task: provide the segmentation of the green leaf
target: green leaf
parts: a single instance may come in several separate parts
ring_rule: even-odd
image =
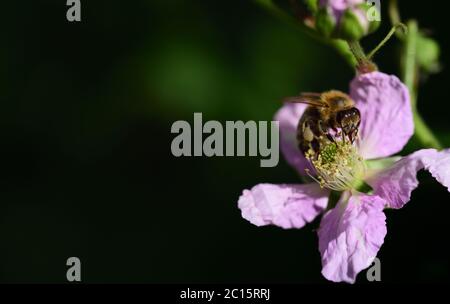
[[[416,57],[417,63],[425,72],[432,73],[437,72],[439,69],[440,63],[439,65],[440,49],[439,44],[431,38],[427,37],[423,34],[419,32],[416,42],[417,46],[417,50]]]

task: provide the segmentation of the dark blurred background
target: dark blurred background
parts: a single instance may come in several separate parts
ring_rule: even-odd
[[[237,200],[242,190],[261,182],[294,183],[298,181],[296,174],[281,158],[278,168],[260,168],[257,157],[175,158],[170,151],[172,122],[182,119],[192,121],[194,112],[203,112],[203,120],[270,120],[280,105],[281,98],[304,91],[321,91],[334,88],[346,91],[354,73],[334,51],[304,35],[293,26],[278,19],[249,0],[219,1],[82,1],[82,22],[69,23],[66,19],[66,0],[21,1],[2,2],[0,62],[0,126],[2,159],[0,163],[0,282],[66,282],[67,257],[76,256],[82,260],[82,282],[327,282],[320,274],[321,266],[316,234],[317,221],[301,230],[284,230],[274,227],[257,228],[241,218]],[[403,210],[387,211],[388,234],[379,255],[382,267],[382,282],[448,282],[450,277],[448,221],[450,194],[427,173],[420,173],[421,187],[414,191],[412,200]],[[420,91],[419,104],[422,114],[446,145],[450,147],[448,88],[450,78],[447,12],[419,2],[400,1],[403,17],[418,17],[421,27],[428,29],[441,44],[443,72],[430,77]],[[382,71],[399,74],[397,53],[399,44],[394,38],[376,58]],[[362,42],[368,48],[375,45],[390,28],[382,2],[384,23],[375,35]],[[357,281],[366,282],[364,270]]]

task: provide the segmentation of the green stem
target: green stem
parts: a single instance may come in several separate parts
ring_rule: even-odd
[[[356,70],[360,73],[365,73],[372,72],[377,70],[377,66],[367,57],[362,47],[359,42],[360,41],[347,41],[349,48],[351,51],[357,62]]]
[[[352,53],[356,59],[359,65],[360,65],[367,61],[368,60],[366,55],[362,47],[358,41],[347,41],[348,45]]]
[[[405,37],[404,43],[405,43],[404,51],[403,74],[403,81],[408,88],[410,93],[411,102],[415,127],[415,132],[414,136],[421,145],[425,147],[429,147],[439,149],[443,148],[439,141],[434,135],[423,119],[420,115],[417,108],[417,102],[418,88],[417,84],[418,74],[418,68],[416,59],[418,28],[417,22],[414,20],[408,21],[408,31]]]
[[[298,21],[294,18],[275,5],[271,0],[253,0],[263,8],[278,18],[283,20],[288,23],[294,26],[302,32],[314,39],[322,43],[330,46],[336,50],[338,54],[339,54],[343,57],[350,67],[354,68],[357,66],[357,62],[349,48],[347,44],[344,40],[334,39],[326,39],[317,33],[317,31],[301,22]]]
[[[343,58],[348,64],[350,67],[355,68],[358,64],[357,60],[354,56],[350,50],[348,45],[344,40],[334,39],[328,42],[328,44],[332,46]]]
[[[390,0],[389,4],[388,9],[389,16],[392,24],[393,25],[400,23],[401,23],[401,18],[399,13],[397,0]]]
[[[366,56],[370,59],[372,59],[375,54],[387,43],[395,32],[397,32],[397,29],[402,29],[405,34],[407,31],[407,26],[401,23],[397,23],[395,24],[394,24],[389,32],[381,42]]]
[[[416,56],[416,52],[417,38],[418,28],[417,24],[414,20],[408,21],[408,32],[405,38],[404,52],[403,75],[403,80],[405,84],[408,88],[410,92],[411,100],[413,106],[417,105],[416,104],[416,99],[417,87],[415,82],[417,71]]]

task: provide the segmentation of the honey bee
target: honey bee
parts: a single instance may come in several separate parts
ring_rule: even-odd
[[[347,94],[336,90],[332,90],[321,93],[303,93],[299,96],[286,98],[285,102],[303,103],[309,105],[300,119],[297,128],[297,137],[299,148],[304,154],[311,150],[317,155],[320,150],[320,145],[325,141],[335,142],[337,136],[343,141],[349,140],[352,144],[357,136],[361,118],[359,110],[355,107],[354,102]]]

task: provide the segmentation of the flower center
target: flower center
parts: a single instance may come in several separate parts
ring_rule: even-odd
[[[313,177],[320,185],[322,187],[337,191],[343,191],[355,188],[361,181],[365,171],[365,164],[363,159],[359,154],[358,149],[350,143],[350,140],[343,141],[327,142],[322,145],[319,153],[315,153],[313,150],[309,150],[304,156],[311,162],[315,169],[318,177]]]

